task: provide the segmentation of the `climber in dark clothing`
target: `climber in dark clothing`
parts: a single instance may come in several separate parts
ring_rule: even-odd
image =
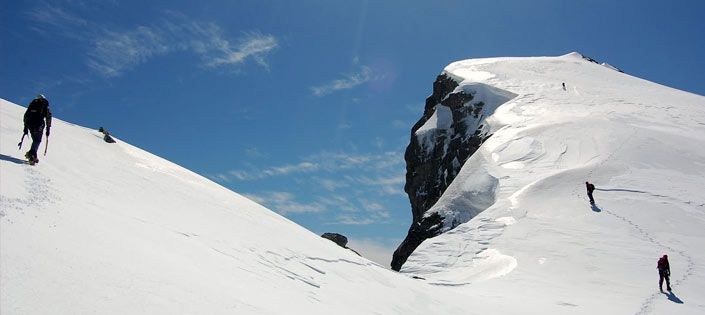
[[[29,105],[24,115],[24,124],[23,135],[31,134],[32,144],[30,150],[25,155],[31,165],[38,162],[37,153],[40,144],[42,140],[42,134],[46,125],[46,137],[50,135],[51,122],[52,116],[47,99],[40,93]]]
[[[589,198],[591,204],[594,204],[595,202],[593,196],[593,191],[595,190],[595,186],[592,184],[586,181],[585,184],[586,184],[587,194]]]
[[[671,291],[669,276],[670,278],[670,267],[667,255],[663,255],[658,261],[657,264],[657,268],[659,272],[659,287],[661,292],[663,292],[663,288],[662,287],[664,279],[665,279],[667,286],[667,291]]]

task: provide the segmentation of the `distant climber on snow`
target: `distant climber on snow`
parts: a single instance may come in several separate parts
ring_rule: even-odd
[[[566,90],[566,86],[564,82],[563,81],[562,86],[563,90],[565,91]]]
[[[659,272],[659,287],[661,292],[663,292],[663,288],[662,287],[664,279],[665,279],[667,286],[667,291],[671,291],[669,276],[670,278],[670,267],[667,255],[664,254],[658,261],[657,264],[657,268]]]
[[[23,137],[29,133],[32,139],[32,144],[30,150],[24,155],[28,160],[29,164],[33,165],[38,162],[37,152],[42,140],[42,134],[46,125],[46,130],[47,142],[50,132],[52,115],[49,106],[49,101],[40,93],[29,105],[24,115],[24,122]]]
[[[589,198],[590,202],[590,204],[595,204],[595,202],[593,196],[593,191],[595,190],[595,186],[587,181],[584,183],[586,184],[587,194]]]

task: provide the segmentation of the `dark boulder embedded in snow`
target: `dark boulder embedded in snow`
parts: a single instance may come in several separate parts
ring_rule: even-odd
[[[336,233],[324,233],[321,237],[328,239],[334,242],[341,247],[346,248],[348,247],[346,247],[348,240],[346,236]]]
[[[351,248],[347,247],[348,239],[343,235],[336,233],[325,233],[320,236],[322,237],[332,241],[341,247],[349,250],[353,252],[359,256],[361,256],[358,252]]]
[[[111,137],[109,133],[105,128],[101,127],[100,126],[98,131],[104,134],[103,140],[108,143],[115,143],[116,141]]]
[[[424,114],[411,130],[411,139],[405,153],[407,167],[405,190],[410,200],[412,211],[412,223],[406,237],[393,254],[391,268],[398,271],[415,249],[425,240],[443,232],[444,220],[437,212],[426,213],[439,199],[458,173],[467,159],[472,155],[489,136],[487,129],[482,124],[485,116],[493,114],[494,108],[487,108],[484,100],[476,91],[488,91],[488,87],[480,84],[466,88],[460,87],[458,82],[444,73],[438,76],[433,85],[433,94],[426,99]]]

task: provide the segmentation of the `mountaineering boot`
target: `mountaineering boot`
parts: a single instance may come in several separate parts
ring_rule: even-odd
[[[38,158],[32,154],[32,153],[28,151],[25,155],[28,161],[28,164],[33,165],[39,162]]]

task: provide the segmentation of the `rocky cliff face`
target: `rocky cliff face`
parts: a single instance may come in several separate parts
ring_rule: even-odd
[[[433,237],[441,233],[445,227],[452,227],[464,222],[445,222],[453,218],[445,218],[436,212],[427,212],[439,199],[458,173],[465,162],[490,135],[482,123],[485,117],[492,114],[494,108],[488,109],[481,92],[485,87],[480,86],[476,89],[469,85],[461,86],[452,78],[445,74],[440,74],[433,85],[433,94],[426,99],[424,114],[411,130],[411,139],[405,153],[407,169],[405,190],[410,199],[413,220],[407,236],[394,253],[391,265],[393,270],[399,270],[409,256],[425,239]]]

